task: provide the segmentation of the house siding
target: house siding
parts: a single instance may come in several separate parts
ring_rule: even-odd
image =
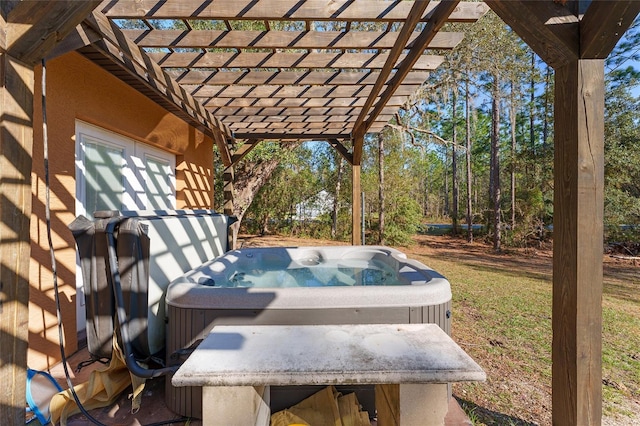
[[[46,90],[52,237],[55,253],[66,353],[71,354],[78,349],[76,322],[75,259],[75,244],[68,227],[75,217],[75,120],[81,120],[170,152],[176,155],[176,208],[213,208],[213,141],[194,128],[79,54],[73,52],[47,62]],[[28,364],[31,368],[45,369],[60,361],[52,272],[45,221],[45,182],[43,156],[42,100],[42,69],[38,67],[35,74],[34,119],[34,137],[32,178],[31,257],[30,267],[29,342]]]

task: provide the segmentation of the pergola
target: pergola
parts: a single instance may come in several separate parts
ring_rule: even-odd
[[[34,66],[44,59],[76,50],[214,139],[225,165],[225,210],[231,209],[233,166],[262,140],[325,140],[337,150],[353,167],[353,244],[360,244],[360,171],[364,135],[379,131],[444,58],[430,54],[431,49],[453,49],[461,40],[461,34],[439,31],[446,22],[474,22],[490,7],[528,43],[556,72],[553,315],[553,422],[560,425],[600,424],[602,413],[601,371],[603,190],[604,184],[604,60],[640,11],[640,2],[631,0],[487,0],[483,2],[354,0],[204,0],[10,1],[0,3],[0,214],[1,346],[2,350],[0,418],[23,424],[26,373],[28,285],[30,236]],[[122,20],[133,20],[135,29],[123,29]],[[248,30],[247,22],[261,23]]]
[[[225,169],[225,213],[233,214],[233,166],[263,140],[288,141],[320,140],[330,143],[352,167],[353,185],[352,208],[353,244],[361,244],[360,169],[364,134],[380,132],[397,111],[445,59],[432,51],[452,49],[463,39],[463,33],[438,31],[447,22],[474,22],[489,10],[485,4],[468,2],[310,1],[301,2],[293,0],[205,2],[201,1],[159,2],[155,0],[106,2],[81,23],[78,31],[95,42],[78,50],[147,95],[163,97],[165,91],[195,113],[193,118],[215,138]],[[121,29],[127,23],[138,29]]]

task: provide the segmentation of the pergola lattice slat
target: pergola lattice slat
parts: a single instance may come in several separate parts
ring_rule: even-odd
[[[177,71],[167,71],[170,75],[182,84],[234,85],[262,85],[266,84],[281,85],[363,85],[374,84],[380,72],[351,72],[311,71],[307,72],[295,71],[285,71],[281,72],[271,71],[253,71],[245,72],[241,71],[213,72],[192,71],[185,74]],[[404,81],[408,84],[422,84],[429,76],[428,72],[414,71],[408,75]]]
[[[292,122],[309,123],[313,122],[330,123],[342,123],[349,122],[354,123],[357,118],[357,114],[317,115],[308,114],[304,115],[252,115],[239,113],[238,115],[234,114],[227,116],[220,116],[224,119],[232,120],[235,124],[240,122],[249,123],[269,123]],[[380,116],[385,123],[390,120],[395,112],[395,109],[391,108],[381,111],[384,112]]]
[[[394,2],[375,0],[367,0],[363,2],[347,0],[309,0],[302,2],[298,0],[280,0],[276,2],[268,0],[242,0],[205,2],[198,0],[183,0],[172,2],[149,0],[138,0],[140,1],[104,2],[102,12],[112,19],[132,19],[139,18],[172,19],[256,20],[279,21],[283,20],[342,21],[404,22],[414,2],[410,1]],[[480,3],[461,3],[447,19],[451,22],[474,22],[486,13],[486,7]],[[427,21],[433,11],[440,2],[433,0],[424,13],[422,21]]]
[[[265,108],[259,107],[246,107],[242,108],[226,107],[223,107],[214,109],[213,113],[218,116],[229,116],[240,117],[247,116],[252,117],[289,116],[293,115],[298,117],[319,116],[327,118],[333,116],[347,116],[358,115],[362,109],[361,107],[343,107],[339,108],[333,107],[270,107]],[[396,108],[389,106],[386,110],[392,115]]]
[[[125,35],[139,46],[143,48],[205,48],[228,49],[392,49],[396,44],[397,32],[365,31],[237,31],[196,30],[192,31],[170,30],[124,30]],[[436,35],[429,45],[429,49],[453,49],[463,40],[463,34],[455,32],[441,32]],[[413,42],[418,36],[420,32],[415,32],[408,41]]]
[[[389,53],[320,53],[316,52],[300,53],[294,53],[278,52],[274,53],[254,52],[244,52],[240,53],[230,52],[217,53],[211,52],[181,52],[161,53],[153,52],[148,55],[164,68],[187,68],[191,70],[202,68],[248,68],[252,69],[261,68],[346,69],[381,69],[385,63]],[[444,60],[444,56],[423,54],[414,65],[413,70],[418,71],[436,69]],[[404,54],[399,57],[400,62],[407,56]]]
[[[363,107],[365,100],[364,98],[310,98],[306,97],[286,98],[255,98],[251,99],[243,98],[219,98],[215,97],[206,101],[204,105],[210,108],[227,107],[233,107],[237,108],[248,107],[272,107],[276,106],[289,107],[334,107],[338,108],[345,107]],[[408,101],[408,96],[393,96],[387,103],[388,106],[394,106],[398,107],[403,105]]]
[[[283,98],[289,98],[301,96],[316,98],[338,98],[367,96],[372,89],[372,85],[334,85],[312,86],[276,85],[247,86],[241,85],[216,86],[212,85],[202,86],[184,85],[185,90],[190,91],[195,98],[204,97],[235,98],[262,98],[266,97]],[[401,85],[395,92],[395,96],[412,95],[421,86],[417,84],[412,85]]]

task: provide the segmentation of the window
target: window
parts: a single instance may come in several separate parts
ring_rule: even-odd
[[[93,212],[101,210],[175,209],[175,156],[150,146],[83,122],[77,121],[76,126],[76,213],[92,218]]]
[[[139,144],[138,151],[144,165],[144,172],[140,173],[144,175],[145,188],[143,192],[143,203],[147,209],[160,210],[175,209],[175,179],[172,171],[175,169],[175,158],[158,155],[158,151],[146,146]]]

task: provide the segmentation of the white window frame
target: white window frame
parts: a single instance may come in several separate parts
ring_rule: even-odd
[[[145,159],[150,158],[157,162],[166,163],[169,180],[169,185],[171,188],[171,194],[169,194],[166,201],[167,205],[167,209],[176,210],[176,180],[175,176],[176,160],[175,155],[169,154],[166,152],[146,144],[141,143],[137,143],[135,147],[135,157],[139,159]],[[143,191],[139,193],[141,206],[146,209],[150,209],[147,191]],[[144,176],[137,175],[140,182],[147,177],[146,173],[141,172],[138,168],[135,173],[144,174]]]
[[[85,122],[77,120],[76,125],[76,204],[75,209],[76,215],[87,215],[86,207],[86,185],[84,159],[84,145],[88,139],[103,145],[123,150],[125,161],[125,165],[123,170],[125,191],[123,201],[126,210],[143,210],[148,208],[146,195],[144,189],[145,174],[143,158],[150,157],[157,161],[168,163],[171,191],[167,200],[168,204],[175,209],[176,201],[176,190],[175,169],[176,159],[174,154],[168,152]]]

